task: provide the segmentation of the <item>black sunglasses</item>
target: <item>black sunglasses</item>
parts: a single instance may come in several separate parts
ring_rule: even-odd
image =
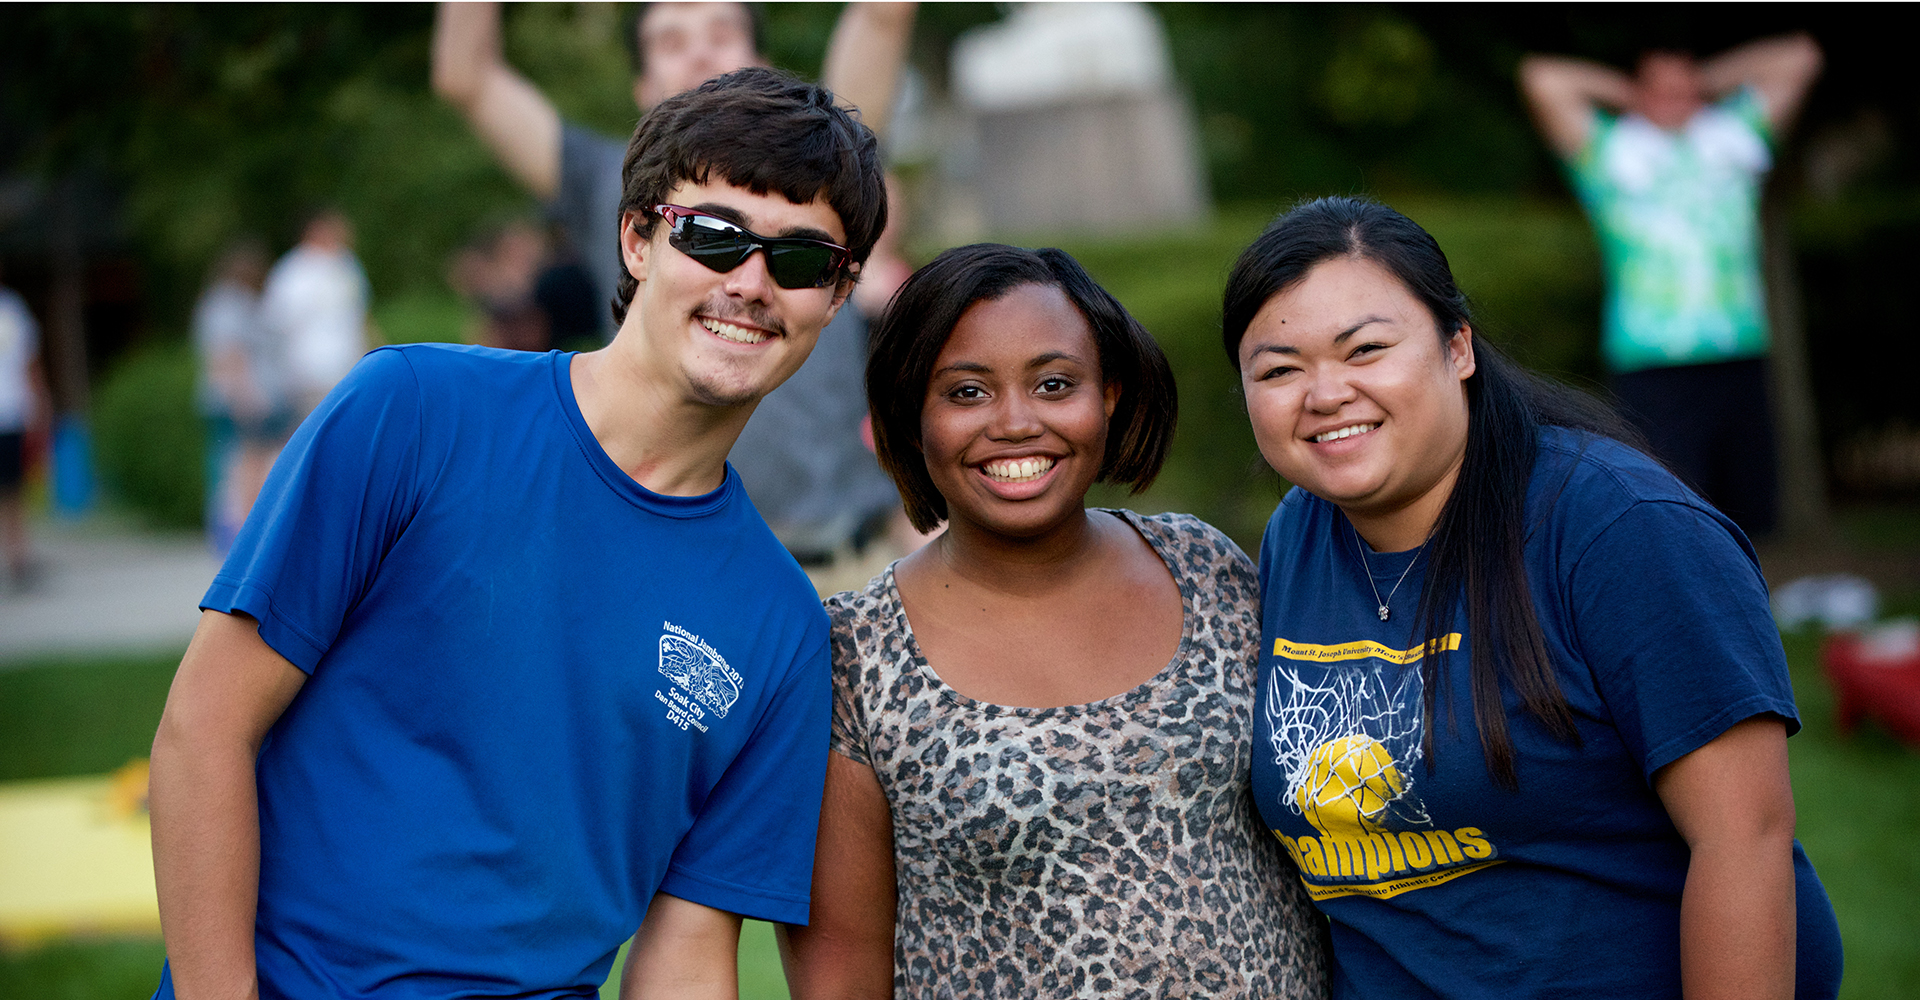
[[[714,271],[724,273],[742,264],[755,250],[763,250],[769,275],[778,286],[789,289],[821,287],[834,283],[851,258],[848,248],[820,240],[790,237],[765,238],[725,219],[692,209],[664,204],[654,206],[653,211],[669,223],[668,244]]]

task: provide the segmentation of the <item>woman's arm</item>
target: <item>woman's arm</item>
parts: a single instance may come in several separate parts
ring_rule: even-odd
[[[805,927],[784,925],[779,928],[780,948],[790,991],[795,1000],[857,1000],[892,997],[896,891],[891,818],[886,796],[872,769],[836,752],[829,755],[813,878],[810,923]]]
[[[1654,772],[1654,788],[1692,852],[1681,903],[1681,979],[1685,1000],[1713,998],[1791,998],[1795,985],[1796,905],[1792,845],[1795,815],[1788,769],[1785,726],[1780,718],[1767,714],[1741,721],[1708,743]]]

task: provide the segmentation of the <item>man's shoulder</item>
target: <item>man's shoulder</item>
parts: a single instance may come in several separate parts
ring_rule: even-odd
[[[448,441],[487,426],[524,425],[528,406],[545,406],[554,360],[550,355],[455,344],[419,343],[375,347],[358,362],[337,389],[341,416],[383,422],[400,406],[413,405],[420,431]]]
[[[367,358],[386,355],[399,358],[416,371],[423,372],[474,375],[521,373],[530,369],[545,369],[553,363],[552,352],[530,352],[468,344],[429,342],[381,345],[368,352]]]

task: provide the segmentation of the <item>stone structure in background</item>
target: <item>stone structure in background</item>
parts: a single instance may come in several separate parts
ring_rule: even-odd
[[[1033,3],[1020,6],[1004,21],[970,32],[958,41],[953,52],[950,92],[954,105],[934,224],[946,238],[969,239],[983,232],[1077,229],[1111,230],[1191,220],[1209,207],[1193,115],[1175,80],[1164,30],[1153,10],[1139,3]]]

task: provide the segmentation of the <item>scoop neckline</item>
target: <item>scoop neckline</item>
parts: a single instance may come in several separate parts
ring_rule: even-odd
[[[962,707],[991,713],[1030,716],[1084,714],[1147,698],[1185,661],[1194,641],[1197,619],[1194,596],[1174,568],[1174,563],[1155,534],[1143,528],[1146,517],[1125,509],[1087,508],[1116,516],[1143,538],[1161,561],[1180,594],[1183,621],[1180,640],[1170,660],[1147,679],[1132,687],[1092,701],[1053,706],[1019,706],[987,701],[964,694],[946,682],[932,666],[921,649],[897,587],[895,570],[898,560],[888,565],[882,574],[884,593],[891,602],[904,634],[904,645],[913,668],[924,676],[944,700]]]

